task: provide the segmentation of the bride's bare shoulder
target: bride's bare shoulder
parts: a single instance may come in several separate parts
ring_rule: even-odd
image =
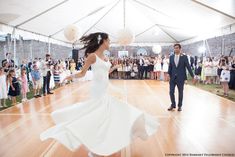
[[[87,58],[87,62],[94,63],[96,62],[96,55],[93,53],[89,54],[89,56]]]

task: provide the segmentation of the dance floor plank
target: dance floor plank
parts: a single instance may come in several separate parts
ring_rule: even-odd
[[[111,157],[159,157],[171,154],[196,153],[205,153],[209,154],[222,153],[231,153],[235,154],[234,148],[235,142],[235,103],[210,93],[185,84],[183,108],[182,112],[175,111],[171,112],[166,111],[170,104],[168,83],[150,80],[111,80],[111,83],[120,89],[117,91],[110,90],[111,94],[128,103],[152,115],[157,117],[160,124],[156,133],[145,141],[137,139],[129,146]],[[39,136],[41,132],[54,125],[50,115],[51,112],[57,109],[65,107],[75,103],[89,99],[88,89],[90,82],[76,82],[55,90],[55,94],[31,100],[22,104],[17,105],[0,112],[0,157],[23,157],[27,156],[34,157],[87,157],[87,151],[84,146],[73,152],[70,151],[62,145],[54,140],[40,141]]]

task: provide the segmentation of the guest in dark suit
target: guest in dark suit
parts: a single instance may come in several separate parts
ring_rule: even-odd
[[[181,51],[181,45],[179,44],[175,44],[174,47],[174,54],[170,56],[169,66],[168,71],[168,73],[170,77],[170,83],[169,81],[170,87],[170,91],[171,105],[168,109],[168,111],[171,111],[175,109],[176,108],[175,95],[175,86],[177,86],[179,95],[178,107],[178,111],[182,111],[182,109],[183,93],[185,80],[187,80],[186,69],[187,68],[192,78],[194,78],[194,74],[193,73],[187,57],[187,56],[182,54]]]
[[[194,64],[195,60],[194,57],[190,56],[190,65],[193,70],[194,68]]]
[[[143,58],[142,54],[140,54],[139,65],[138,72],[139,70],[139,79],[143,79],[144,69],[144,56]]]

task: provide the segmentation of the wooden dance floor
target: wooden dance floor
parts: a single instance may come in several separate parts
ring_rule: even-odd
[[[120,88],[125,90],[127,94],[116,94],[117,97],[152,115],[157,116],[160,124],[157,132],[147,140],[143,141],[138,139],[119,153],[111,157],[152,157],[177,156],[190,153],[193,154],[226,154],[231,153],[235,154],[235,103],[194,87],[185,85],[183,108],[182,112],[175,111],[171,112],[166,111],[170,104],[168,83],[150,80],[111,80],[112,84]],[[90,82],[75,82],[75,83],[62,87],[54,91],[53,95],[30,100],[30,101],[15,106],[0,112],[0,157],[40,157],[44,156],[49,157],[87,157],[87,150],[83,147],[72,153],[62,145],[53,140],[40,141],[39,136],[41,132],[54,125],[50,116],[51,112],[57,109],[65,107],[78,102],[86,100],[88,95],[87,88]]]

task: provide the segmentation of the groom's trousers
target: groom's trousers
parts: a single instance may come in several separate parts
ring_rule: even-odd
[[[173,77],[175,78],[171,78],[169,83],[170,85],[170,94],[171,102],[171,106],[175,108],[176,107],[175,96],[175,88],[177,85],[178,91],[178,107],[182,107],[183,97],[184,83],[185,82],[181,80],[177,80],[177,77]]]

